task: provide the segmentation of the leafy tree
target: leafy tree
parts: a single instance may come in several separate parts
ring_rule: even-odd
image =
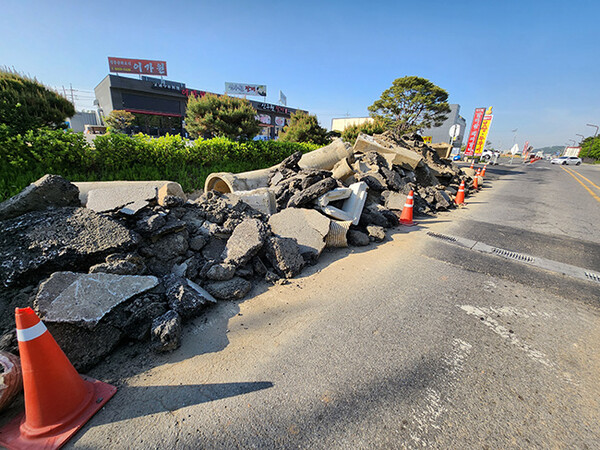
[[[65,128],[64,121],[75,114],[74,106],[66,99],[41,84],[37,80],[28,78],[17,73],[0,69],[0,124],[7,125],[11,133],[22,134],[29,130],[45,127],[56,128]]]
[[[402,133],[412,132],[433,126],[440,126],[447,117],[450,108],[447,102],[448,93],[428,80],[417,76],[407,76],[393,81],[393,85],[382,93],[380,99],[377,100],[368,108],[372,117],[380,117],[389,121],[391,127]]]
[[[380,134],[386,131],[390,127],[386,120],[381,117],[376,117],[374,120],[365,122],[361,124],[357,124],[346,127],[342,133],[342,139],[347,142],[353,144],[360,133],[368,134],[369,135]]]
[[[600,136],[595,138],[593,137],[588,137],[581,141],[580,145],[581,147],[581,151],[579,156],[582,158],[589,158],[594,159],[600,161]]]
[[[131,126],[135,119],[134,114],[124,110],[112,110],[109,114],[103,121],[114,131],[119,133],[123,133]]]
[[[296,113],[292,114],[289,125],[284,128],[283,132],[280,136],[279,140],[285,142],[297,142],[312,143],[320,145],[326,145],[331,141],[327,130],[319,125],[316,115],[310,115],[301,111],[296,111]]]
[[[251,139],[259,133],[260,127],[256,118],[256,113],[248,100],[235,97],[208,94],[199,98],[190,97],[188,101],[185,124],[185,128],[193,138],[204,137],[204,138],[225,137],[232,140]]]

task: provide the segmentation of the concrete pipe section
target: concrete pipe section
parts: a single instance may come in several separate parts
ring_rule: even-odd
[[[306,169],[308,168],[326,170],[332,170],[337,163],[345,158],[352,157],[354,152],[353,148],[338,138],[334,140],[331,144],[303,155],[298,164],[301,168]]]
[[[205,193],[214,190],[223,193],[230,193],[238,191],[249,191],[260,188],[267,187],[271,171],[277,166],[271,168],[263,169],[236,174],[223,172],[210,174],[207,178],[205,184]]]
[[[223,193],[230,193],[238,191],[249,191],[260,188],[268,187],[268,183],[271,172],[279,166],[277,165],[270,168],[236,174],[223,172],[210,174],[206,180],[204,189],[206,193],[213,190]],[[353,148],[340,139],[336,139],[331,144],[303,155],[299,162],[300,168],[310,168],[326,170],[331,170],[340,160],[353,156]]]

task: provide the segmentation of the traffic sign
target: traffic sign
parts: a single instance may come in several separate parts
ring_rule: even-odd
[[[453,124],[449,129],[449,136],[454,139],[453,140],[457,138],[459,136],[460,132],[460,125],[458,124]]]

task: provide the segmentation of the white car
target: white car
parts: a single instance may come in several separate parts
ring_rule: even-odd
[[[580,158],[572,156],[560,156],[562,157],[555,158],[551,160],[551,164],[570,165],[574,164],[575,165],[580,165],[582,161]]]

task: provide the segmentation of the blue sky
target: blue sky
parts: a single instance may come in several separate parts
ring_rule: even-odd
[[[269,102],[277,103],[280,88],[287,96],[289,105],[316,113],[322,125],[329,128],[333,117],[369,115],[367,109],[396,78],[408,75],[423,76],[449,92],[450,103],[458,103],[469,126],[476,106],[494,106],[494,119],[488,139],[501,148],[511,147],[515,135],[520,148],[526,139],[535,147],[563,145],[595,131],[585,123],[600,124],[600,49],[600,34],[597,30],[600,7],[599,1],[497,1],[271,1],[119,1],[52,1],[3,0],[0,21],[0,64],[36,77],[46,85],[77,89],[78,105],[91,105],[91,91],[108,72],[107,56],[167,60],[169,79],[185,82],[188,87],[223,93],[225,81],[267,84]]]

